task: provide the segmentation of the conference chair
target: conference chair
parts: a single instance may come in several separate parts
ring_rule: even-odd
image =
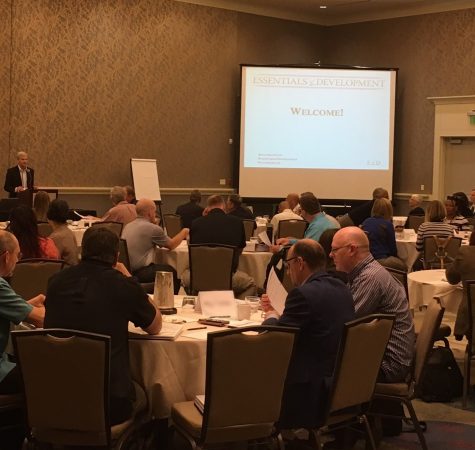
[[[174,214],[165,214],[163,215],[164,221],[164,225],[166,229],[167,234],[169,237],[173,237],[179,233],[183,227],[182,224],[182,220],[180,215]]]
[[[412,228],[417,233],[419,226],[425,221],[425,217],[423,216],[409,216],[408,219],[408,228],[410,229]]]
[[[119,254],[118,261],[124,264],[124,265],[129,272],[131,271],[129,254],[126,240],[121,238],[119,241]]]
[[[63,329],[44,329],[40,330],[13,331],[12,336],[19,367],[24,381],[27,417],[29,436],[27,440],[28,448],[43,448],[45,444],[53,446],[74,446],[85,449],[91,446],[110,448],[121,448],[143,422],[146,401],[144,392],[135,385],[137,399],[135,403],[133,415],[129,420],[111,427],[109,417],[109,392],[110,336]]]
[[[18,261],[11,277],[10,284],[13,290],[19,295],[25,299],[29,299],[40,294],[46,294],[47,285],[50,277],[61,270],[65,264],[64,260],[58,260],[38,258],[26,259]]]
[[[200,291],[223,290],[232,290],[233,261],[235,256],[236,248],[232,246],[207,244],[189,244],[190,291],[195,295]]]
[[[248,242],[253,235],[253,234],[255,227],[255,221],[251,219],[244,219],[242,220],[245,232],[245,238]]]
[[[94,227],[105,228],[109,230],[115,234],[120,238],[122,231],[123,227],[123,223],[119,222],[111,221],[99,221],[97,222],[93,222],[92,225]]]
[[[283,220],[279,221],[277,231],[276,238],[279,239],[279,238],[292,237],[298,239],[303,238],[306,229],[308,225],[305,220],[289,219],[291,220]]]
[[[437,330],[440,326],[442,318],[444,313],[444,309],[441,305],[439,299],[435,297],[433,301],[429,304],[425,313],[421,329],[417,337],[415,348],[415,355],[413,369],[409,382],[391,383],[377,383],[376,385],[374,398],[397,402],[405,406],[408,412],[410,417],[405,419],[411,421],[419,438],[420,444],[423,449],[427,450],[427,446],[422,429],[412,404],[412,399],[416,396],[419,384],[424,376],[424,372],[429,353],[433,346]],[[374,416],[392,417],[384,414],[373,413]]]
[[[453,262],[463,239],[450,236],[446,238],[435,236],[430,236],[425,238],[424,237],[423,260],[424,269],[444,269],[446,265]]]
[[[380,314],[374,314],[346,323],[344,328],[336,361],[328,404],[323,425],[311,431],[309,440],[313,440],[319,450],[322,446],[321,435],[343,428],[349,427],[355,424],[364,424],[368,440],[372,449],[376,449],[374,438],[367,417],[384,353],[394,324],[394,315]]]
[[[466,334],[467,342],[465,350],[463,372],[463,377],[464,381],[463,388],[463,394],[462,405],[465,409],[467,405],[467,401],[471,386],[471,365],[473,358],[473,302],[475,299],[475,280],[468,280],[464,282],[464,289],[466,290],[468,330]]]
[[[205,399],[203,413],[198,410],[193,401],[174,403],[171,413],[172,422],[178,433],[189,441],[193,448],[201,449],[209,446],[221,444],[220,448],[228,448],[225,444],[254,441],[277,441],[279,448],[283,450],[282,436],[275,434],[274,423],[279,419],[284,383],[297,329],[292,328],[265,326],[256,326],[209,333],[207,341]]]
[[[49,237],[53,230],[52,226],[47,222],[38,222],[37,226],[38,228],[38,232],[39,236],[44,237]]]

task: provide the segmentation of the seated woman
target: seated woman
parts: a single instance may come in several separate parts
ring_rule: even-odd
[[[47,192],[43,191],[38,191],[35,196],[33,202],[33,208],[36,214],[37,222],[47,222],[47,213],[50,202],[50,198]]]
[[[468,246],[466,245],[460,247],[454,262],[451,266],[446,269],[446,277],[448,282],[453,285],[470,280],[475,280],[475,233],[472,233]],[[469,330],[469,322],[466,291],[464,288],[463,293],[463,298],[458,310],[454,328],[454,334],[457,340],[461,340],[467,333]]]
[[[39,236],[37,223],[35,214],[32,208],[22,205],[15,208],[11,211],[9,229],[16,237],[19,242],[22,259],[33,258],[59,259],[59,253],[52,239]]]
[[[392,223],[393,209],[390,201],[387,198],[375,199],[370,218],[365,219],[361,226],[367,235],[370,243],[370,251],[374,258],[384,266],[406,271],[407,267],[397,256],[397,251],[394,227]]]
[[[424,248],[424,239],[431,236],[446,237],[453,235],[454,227],[444,221],[446,214],[446,210],[443,204],[439,200],[435,200],[429,203],[426,213],[425,222],[420,225],[417,234],[416,249],[421,252]]]
[[[79,253],[77,243],[74,235],[67,225],[67,219],[69,208],[67,201],[55,199],[50,205],[47,214],[48,220],[54,231],[49,236],[54,242],[60,253],[62,259],[69,265],[76,265],[79,261]]]
[[[444,222],[451,225],[456,229],[461,230],[469,230],[470,228],[468,220],[460,213],[459,208],[460,201],[460,197],[454,196],[448,196],[445,202],[446,216]]]

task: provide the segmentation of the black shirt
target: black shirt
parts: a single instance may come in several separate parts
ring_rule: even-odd
[[[65,328],[107,335],[111,337],[110,395],[112,404],[113,398],[131,401],[134,399],[134,391],[131,379],[129,364],[128,333],[128,322],[132,321],[137,327],[147,328],[155,318],[156,311],[149,301],[147,295],[139,284],[132,279],[126,277],[109,265],[100,262],[88,261],[83,261],[78,265],[65,269],[51,277],[48,284],[45,317],[44,324],[45,328]]]
[[[191,228],[192,223],[196,218],[201,217],[203,213],[203,209],[198,203],[189,201],[188,203],[178,206],[176,210],[176,214],[181,216],[182,222],[183,227],[187,228]]]

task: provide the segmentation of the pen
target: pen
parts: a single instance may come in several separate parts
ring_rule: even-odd
[[[189,328],[188,329],[187,331],[198,330],[207,329],[207,327],[205,326],[201,326],[197,327]]]

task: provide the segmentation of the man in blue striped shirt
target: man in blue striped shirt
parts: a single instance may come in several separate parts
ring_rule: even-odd
[[[405,380],[410,371],[415,347],[415,336],[413,320],[404,288],[389,272],[374,259],[369,250],[369,242],[365,233],[359,227],[345,227],[337,232],[334,237],[332,243],[331,255],[338,271],[346,272],[348,276],[348,284],[353,297],[356,316],[360,317],[375,313],[395,314],[395,322],[381,366],[380,381],[385,382],[401,382]]]

